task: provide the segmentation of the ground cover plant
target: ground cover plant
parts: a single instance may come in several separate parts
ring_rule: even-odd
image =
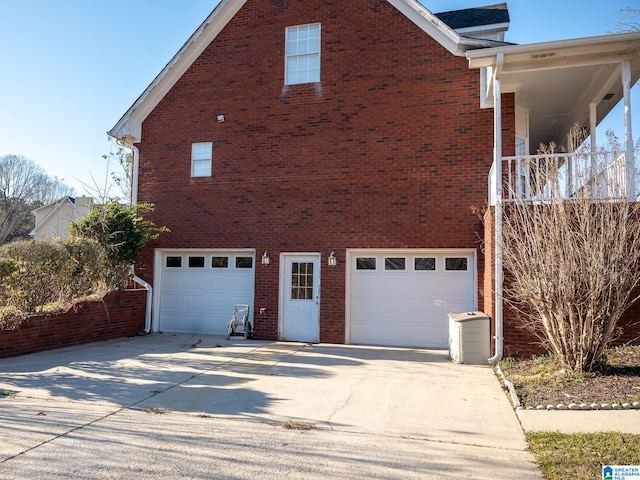
[[[555,432],[527,432],[528,449],[533,455],[540,468],[545,479],[552,480],[568,479],[577,480],[585,480],[602,479],[602,465],[640,465],[640,435],[625,434],[613,432],[606,432],[568,435]]]

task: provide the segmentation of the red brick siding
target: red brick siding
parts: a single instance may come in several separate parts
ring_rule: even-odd
[[[46,350],[136,335],[144,330],[146,299],[146,290],[123,290],[108,293],[101,302],[80,302],[65,312],[33,316],[23,323],[16,330],[0,330],[0,358],[16,356]]]
[[[479,72],[469,70],[466,59],[452,55],[384,0],[248,1],[145,120],[140,148],[139,201],[157,204],[151,219],[172,229],[145,250],[136,272],[149,283],[153,281],[153,248],[255,248],[258,257],[268,248],[272,265],[256,267],[255,308],[268,307],[268,315],[254,317],[257,338],[277,338],[279,257],[279,252],[319,252],[323,255],[320,341],[343,342],[345,315],[345,253],[347,248],[477,248],[482,225],[469,208],[486,204],[487,175],[492,162],[493,112],[479,108]],[[284,86],[284,28],[312,22],[322,22],[321,83],[308,85]],[[192,142],[213,142],[213,174],[211,178],[190,178],[190,151]],[[514,145],[513,95],[505,95],[505,145]],[[333,249],[339,257],[338,268],[328,269],[325,259]],[[483,277],[484,257],[479,253],[479,283]],[[225,123],[216,122],[217,114],[225,114]]]

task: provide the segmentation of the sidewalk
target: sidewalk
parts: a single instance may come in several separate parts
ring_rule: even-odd
[[[589,433],[613,431],[623,433],[640,434],[640,410],[610,410],[606,411],[598,410],[534,410],[520,409],[516,411],[516,415],[524,431],[530,431],[541,432],[546,431],[570,434],[575,433]]]

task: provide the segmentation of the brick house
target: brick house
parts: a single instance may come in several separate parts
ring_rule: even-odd
[[[448,347],[448,313],[481,309],[495,317],[494,331],[500,342],[508,325],[494,299],[494,251],[481,249],[485,228],[472,208],[496,202],[496,184],[487,188],[495,158],[534,153],[537,142],[557,138],[560,144],[575,121],[595,127],[628,92],[640,73],[640,33],[522,46],[504,42],[509,20],[506,4],[434,14],[414,0],[223,0],[108,134],[134,150],[134,201],[156,203],[151,220],[172,230],[146,247],[135,273],[153,285],[153,331],[224,334],[235,303],[248,303],[256,338],[298,341]]]

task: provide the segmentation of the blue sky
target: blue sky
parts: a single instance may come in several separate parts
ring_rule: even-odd
[[[32,159],[51,175],[62,178],[80,194],[86,191],[85,185],[104,185],[106,164],[102,156],[109,154],[111,146],[106,134],[190,36],[217,4],[219,0],[0,0],[0,51],[2,62],[0,77],[0,155],[17,154]],[[626,7],[640,9],[640,0],[512,0],[508,2],[511,19],[507,40],[516,43],[529,43],[608,34],[615,30],[622,9]],[[421,0],[433,13],[495,3],[500,0]],[[632,92],[635,136],[640,135],[640,87],[635,87]],[[618,107],[608,125],[622,137],[622,115]]]

